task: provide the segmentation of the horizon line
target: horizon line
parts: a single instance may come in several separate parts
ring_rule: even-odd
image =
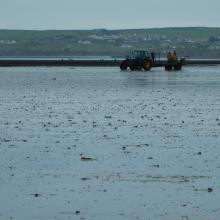
[[[146,27],[128,28],[94,28],[90,28],[86,29],[82,28],[78,29],[58,29],[54,28],[42,29],[32,29],[14,28],[10,29],[6,28],[0,28],[0,31],[93,31],[98,30],[115,31],[133,30],[144,30],[161,29],[170,29],[174,28],[178,29],[179,28],[205,28],[216,29],[220,28],[220,27],[212,26],[163,26],[159,27]]]

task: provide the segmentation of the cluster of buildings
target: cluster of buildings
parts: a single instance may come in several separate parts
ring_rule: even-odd
[[[16,44],[18,42],[15,40],[0,40],[0,44]]]

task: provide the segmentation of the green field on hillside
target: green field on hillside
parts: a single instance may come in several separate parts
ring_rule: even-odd
[[[154,50],[165,55],[167,51],[175,49],[182,55],[196,57],[220,57],[220,28],[187,27],[183,28],[166,28],[144,29],[111,30],[100,29],[94,30],[55,30],[37,31],[15,30],[0,30],[0,56],[60,56],[83,55],[97,55],[124,56],[129,50],[136,49],[145,49]]]

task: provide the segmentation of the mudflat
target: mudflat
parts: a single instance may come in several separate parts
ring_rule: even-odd
[[[161,67],[148,72],[122,72],[117,68],[0,68],[0,219],[14,219],[18,220],[31,219],[47,220],[51,219],[126,220],[178,220],[218,220],[220,215],[220,78],[220,67],[186,67],[180,72],[165,72]]]

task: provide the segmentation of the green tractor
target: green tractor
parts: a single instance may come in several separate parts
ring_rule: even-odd
[[[139,70],[139,71],[143,69],[143,70],[147,71],[151,70],[152,67],[155,60],[155,56],[153,52],[149,53],[148,51],[142,50],[133,50],[135,51],[131,51],[129,55],[127,56],[125,60],[122,61],[120,65],[120,69],[124,71],[128,69],[128,67],[131,71],[135,70]]]

